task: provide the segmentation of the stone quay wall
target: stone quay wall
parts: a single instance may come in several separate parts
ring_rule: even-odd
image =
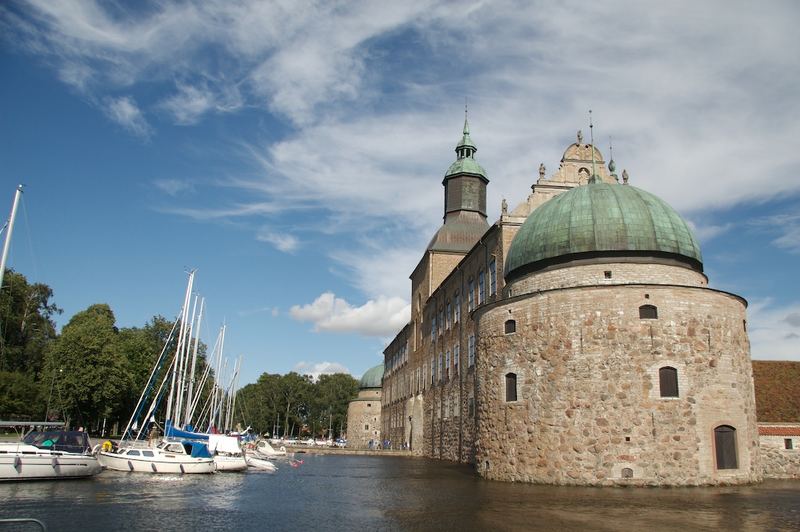
[[[498,480],[581,485],[706,485],[754,482],[761,479],[754,393],[743,299],[700,286],[638,285],[598,285],[548,291],[510,298],[475,314],[478,337],[476,469],[485,477]],[[735,427],[736,469],[716,468],[714,428],[723,425]],[[677,368],[679,396],[662,398],[659,391],[659,367]],[[517,400],[506,401],[506,375],[517,375]],[[645,304],[657,306],[658,319],[639,319],[639,306]],[[504,325],[508,319],[515,319],[516,331],[506,335]],[[675,266],[677,276],[689,271]]]
[[[779,479],[800,479],[800,423],[791,423],[773,424],[761,423],[759,425],[762,469],[764,478]]]

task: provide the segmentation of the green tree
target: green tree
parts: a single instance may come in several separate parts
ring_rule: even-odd
[[[340,435],[341,429],[346,426],[348,405],[350,401],[357,397],[359,382],[349,374],[338,373],[321,375],[315,385],[314,398],[319,416],[318,420],[319,426],[318,434],[331,438]],[[330,427],[332,434],[327,434]]]
[[[301,375],[295,372],[291,372],[281,377],[278,384],[279,396],[283,413],[283,423],[284,423],[282,435],[287,436],[293,435],[295,427],[298,428],[298,436],[305,425],[311,389],[312,385],[311,378],[307,375]]]
[[[10,372],[0,371],[0,419],[11,420],[29,419],[34,420],[39,420],[43,419],[45,408],[42,404],[40,387],[32,374],[21,372]]]
[[[120,419],[123,393],[131,387],[132,377],[126,370],[126,364],[119,352],[119,333],[115,325],[115,316],[107,304],[95,304],[74,316],[64,328],[48,354],[44,375],[55,375],[54,383],[61,408],[73,422],[87,427],[94,426],[104,418]]]
[[[34,374],[40,371],[45,350],[56,337],[55,325],[51,317],[62,312],[52,301],[53,293],[50,287],[41,283],[29,284],[25,276],[10,270],[6,270],[0,295],[0,371],[14,371]]]

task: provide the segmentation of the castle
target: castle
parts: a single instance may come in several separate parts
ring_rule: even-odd
[[[565,151],[557,170],[548,176],[543,164],[526,200],[510,211],[504,199],[499,220],[489,226],[486,211],[487,174],[477,161],[466,119],[455,160],[444,176],[444,223],[432,238],[411,276],[411,319],[384,350],[380,437],[425,456],[473,464],[481,476],[498,480],[577,485],[709,485],[755,482],[762,478],[753,379],[744,298],[709,287],[698,243],[684,219],[662,200],[628,183],[627,171],[618,178],[613,158],[606,164],[600,151],[580,135]]]

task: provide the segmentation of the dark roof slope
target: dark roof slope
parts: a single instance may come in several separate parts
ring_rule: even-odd
[[[800,379],[800,362],[786,361],[767,361],[755,360],[752,362],[758,422],[800,422]]]

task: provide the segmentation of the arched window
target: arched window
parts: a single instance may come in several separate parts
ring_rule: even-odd
[[[666,367],[659,368],[660,397],[679,397],[677,369],[672,367]]]
[[[505,323],[505,334],[508,334],[516,332],[516,324],[515,320],[507,320]]]
[[[517,377],[515,373],[509,373],[505,375],[506,395],[506,402],[512,402],[517,401]]]
[[[714,428],[716,463],[718,469],[738,469],[736,446],[736,430],[733,426],[724,425]]]
[[[658,319],[657,307],[650,305],[643,305],[639,307],[639,315],[640,319]]]

